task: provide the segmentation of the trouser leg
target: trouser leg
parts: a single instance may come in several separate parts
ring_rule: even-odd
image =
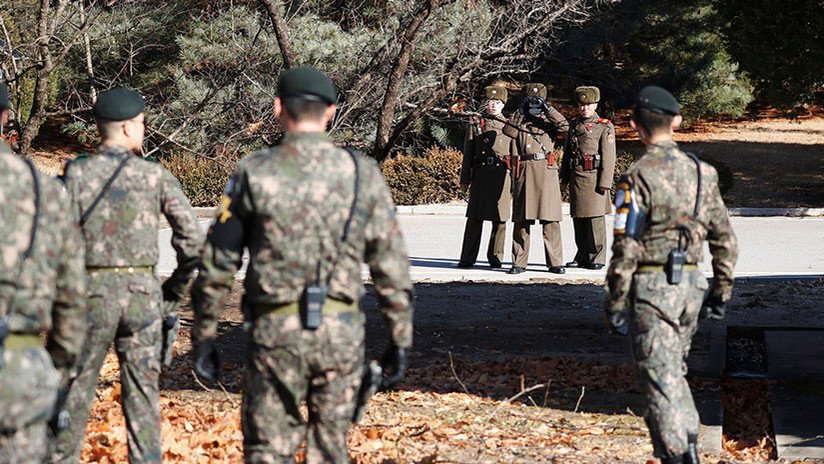
[[[460,260],[461,263],[473,264],[476,262],[480,247],[482,231],[483,221],[472,218],[467,218],[464,232],[462,248]]]
[[[577,249],[575,260],[580,264],[605,264],[606,260],[606,245],[605,216],[596,216],[598,217],[580,218],[574,218],[573,221],[575,232],[575,241]]]
[[[548,267],[554,267],[563,266],[563,253],[560,222],[554,221],[541,221],[544,246],[545,262]]]
[[[295,454],[306,433],[306,424],[299,407],[306,396],[307,386],[307,373],[301,345],[302,330],[298,316],[279,316],[265,315],[256,320],[250,343],[249,356],[244,384],[241,414],[244,439],[244,459],[247,464],[276,464],[293,462]]]
[[[364,367],[364,316],[360,313],[355,314],[333,315],[324,318],[322,332],[317,334],[316,341],[318,345],[312,348],[311,363],[312,376],[308,398],[309,423],[306,464],[348,464],[347,435],[353,416]]]
[[[490,263],[497,259],[498,262],[503,261],[506,230],[506,222],[497,222],[493,221],[492,224],[491,231],[487,253],[487,258]]]
[[[5,433],[0,431],[0,464],[40,463],[45,462],[51,462],[45,460],[48,450],[47,426],[45,422],[37,422],[15,431]]]
[[[156,319],[136,332],[116,338],[116,348],[120,362],[122,393],[121,401],[126,422],[129,460],[130,464],[145,463],[160,463],[162,455],[161,446],[159,399],[160,352],[161,346],[161,321],[158,311]]]
[[[685,357],[688,353],[691,337],[695,333],[700,302],[698,295],[704,293],[695,288],[699,273],[691,273],[677,286],[667,285],[665,273],[655,273],[641,276],[636,275],[635,291],[636,295],[633,314],[633,352],[638,368],[639,379],[647,400],[647,410],[644,417],[650,431],[655,456],[662,457],[682,455],[688,450],[688,435],[697,435],[700,422],[693,398],[687,382]]]
[[[530,243],[530,227],[533,221],[519,221],[514,223],[512,252],[513,258],[513,266],[517,267],[526,268],[528,263]]]
[[[110,310],[105,303],[105,298],[95,291],[95,279],[90,279],[90,296],[88,300],[89,310],[86,337],[78,364],[78,373],[69,390],[65,403],[65,409],[70,415],[70,424],[68,428],[58,433],[55,453],[53,463],[79,463],[89,415],[96,393],[99,372],[109,347],[114,339],[120,311]]]

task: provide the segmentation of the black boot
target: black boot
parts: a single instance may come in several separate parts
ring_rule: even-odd
[[[688,434],[688,448],[687,452],[683,456],[683,460],[684,464],[700,464],[699,457],[697,449],[697,435]]]
[[[663,457],[661,459],[661,463],[664,464],[685,464],[684,457],[684,455],[675,455],[677,456]]]

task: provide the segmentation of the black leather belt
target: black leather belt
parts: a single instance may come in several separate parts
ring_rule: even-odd
[[[478,165],[498,165],[505,162],[504,160],[496,156],[488,156],[483,160],[478,163]]]
[[[533,160],[545,160],[547,159],[547,155],[542,153],[541,154],[537,154],[523,155],[520,156],[520,160],[524,161]]]

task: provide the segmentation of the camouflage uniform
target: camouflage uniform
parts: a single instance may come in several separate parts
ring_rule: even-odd
[[[77,160],[66,168],[66,185],[72,199],[72,207],[79,218],[89,207],[124,157],[131,157],[108,193],[98,205],[82,228],[86,249],[86,270],[89,280],[89,324],[86,343],[81,358],[81,370],[68,395],[66,407],[71,416],[71,427],[58,436],[57,461],[74,463],[79,460],[89,413],[94,399],[99,370],[113,340],[121,366],[122,402],[127,424],[130,463],[161,461],[159,390],[162,304],[161,286],[153,271],[158,259],[157,236],[160,212],[164,214],[173,229],[172,244],[177,254],[178,268],[163,286],[163,293],[184,294],[188,279],[195,267],[202,239],[195,214],[177,179],[159,164],[134,156],[127,148],[102,146],[97,155]]]
[[[357,306],[362,295],[361,262],[367,262],[394,343],[400,347],[412,346],[412,289],[408,271],[408,260],[390,194],[375,164],[358,156],[360,183],[358,201],[346,244],[339,243],[353,198],[354,165],[347,151],[336,148],[324,133],[287,133],[279,146],[242,160],[228,185],[223,202],[211,227],[191,296],[196,314],[193,336],[196,343],[209,343],[215,338],[219,312],[241,262],[244,248],[248,248],[250,259],[245,282],[245,305],[253,325],[242,409],[245,458],[248,463],[291,462],[308,429],[300,410],[301,401],[307,400],[309,412],[307,463],[349,463],[345,437],[355,408],[355,398],[361,381],[364,353],[364,317]],[[303,330],[295,308],[306,283],[316,277],[319,260],[321,280],[333,273],[320,327],[315,330]]]
[[[0,464],[43,462],[47,452],[47,422],[53,411],[59,385],[70,375],[82,345],[86,314],[84,301],[85,289],[82,240],[72,216],[66,213],[69,209],[69,199],[54,180],[40,176],[41,206],[39,225],[32,254],[22,267],[18,290],[14,288],[24,252],[29,245],[34,213],[34,186],[29,167],[13,154],[5,142],[0,141],[0,206],[3,218],[0,222],[0,236],[4,237],[3,251],[0,258],[0,317],[8,319],[9,334],[5,337],[0,377]],[[38,335],[48,331],[48,340],[45,350]]]
[[[737,256],[737,245],[719,189],[717,172],[709,164],[701,163],[702,193],[697,221],[692,219],[697,187],[697,170],[694,161],[680,150],[673,141],[649,145],[645,155],[629,169],[622,183],[629,181],[634,185],[640,207],[646,214],[646,229],[638,239],[616,234],[608,275],[606,307],[608,314],[629,311],[632,348],[648,403],[645,419],[649,428],[656,457],[676,456],[687,452],[688,436],[698,437],[699,419],[685,376],[687,372],[686,359],[699,319],[699,315],[708,285],[703,275],[693,264],[703,261],[703,242],[707,240],[713,257],[712,264],[715,277],[710,295],[725,303],[731,297],[734,264]],[[680,284],[670,285],[662,268],[671,250],[677,247],[680,224],[687,227],[689,238],[686,255],[687,266]],[[621,221],[616,212],[616,224]]]

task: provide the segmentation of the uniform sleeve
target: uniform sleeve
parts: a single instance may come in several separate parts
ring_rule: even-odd
[[[612,187],[616,160],[615,131],[612,123],[608,123],[601,134],[599,142],[599,149],[601,157],[601,166],[598,175],[598,186],[605,189],[609,189]]]
[[[160,208],[172,228],[172,236],[171,243],[177,255],[177,266],[174,272],[163,284],[163,296],[165,301],[180,301],[183,297],[189,280],[197,265],[200,250],[203,240],[198,224],[197,218],[189,200],[185,195],[178,180],[170,173],[162,168]]]
[[[734,278],[733,271],[738,255],[738,246],[737,239],[731,226],[727,209],[723,201],[718,185],[718,174],[713,168],[708,180],[710,193],[707,201],[710,206],[707,238],[712,259],[713,276],[712,295],[724,302],[728,301],[731,297]]]
[[[52,309],[52,329],[48,335],[47,348],[53,359],[55,366],[60,369],[71,368],[77,360],[84,341],[87,314],[86,297],[86,281],[84,251],[84,243],[74,214],[61,215],[52,225],[62,227],[62,239],[56,283],[56,294]],[[69,210],[69,199],[65,197],[64,206],[59,209],[62,211]]]
[[[555,129],[558,134],[565,134],[569,129],[569,123],[565,117],[556,109],[554,107],[550,107],[550,109],[547,115],[548,120],[554,125]]]
[[[470,121],[465,137],[463,151],[463,157],[460,178],[460,184],[469,185],[472,180],[472,170],[474,162],[474,149],[475,123],[474,121]]]
[[[201,252],[197,278],[192,287],[192,304],[195,314],[192,336],[195,341],[202,342],[215,338],[217,334],[217,322],[224,299],[231,289],[235,274],[241,266],[243,253],[246,242],[246,236],[248,212],[252,210],[244,171],[239,169],[229,181],[213,222],[209,230]]]
[[[375,168],[372,174],[374,181],[366,184],[372,191],[370,195],[372,199],[365,229],[365,261],[369,268],[381,309],[389,328],[391,339],[396,346],[409,348],[412,344],[413,332],[413,291],[409,271],[409,265],[406,247],[396,216],[395,209],[390,193],[383,180]]]

